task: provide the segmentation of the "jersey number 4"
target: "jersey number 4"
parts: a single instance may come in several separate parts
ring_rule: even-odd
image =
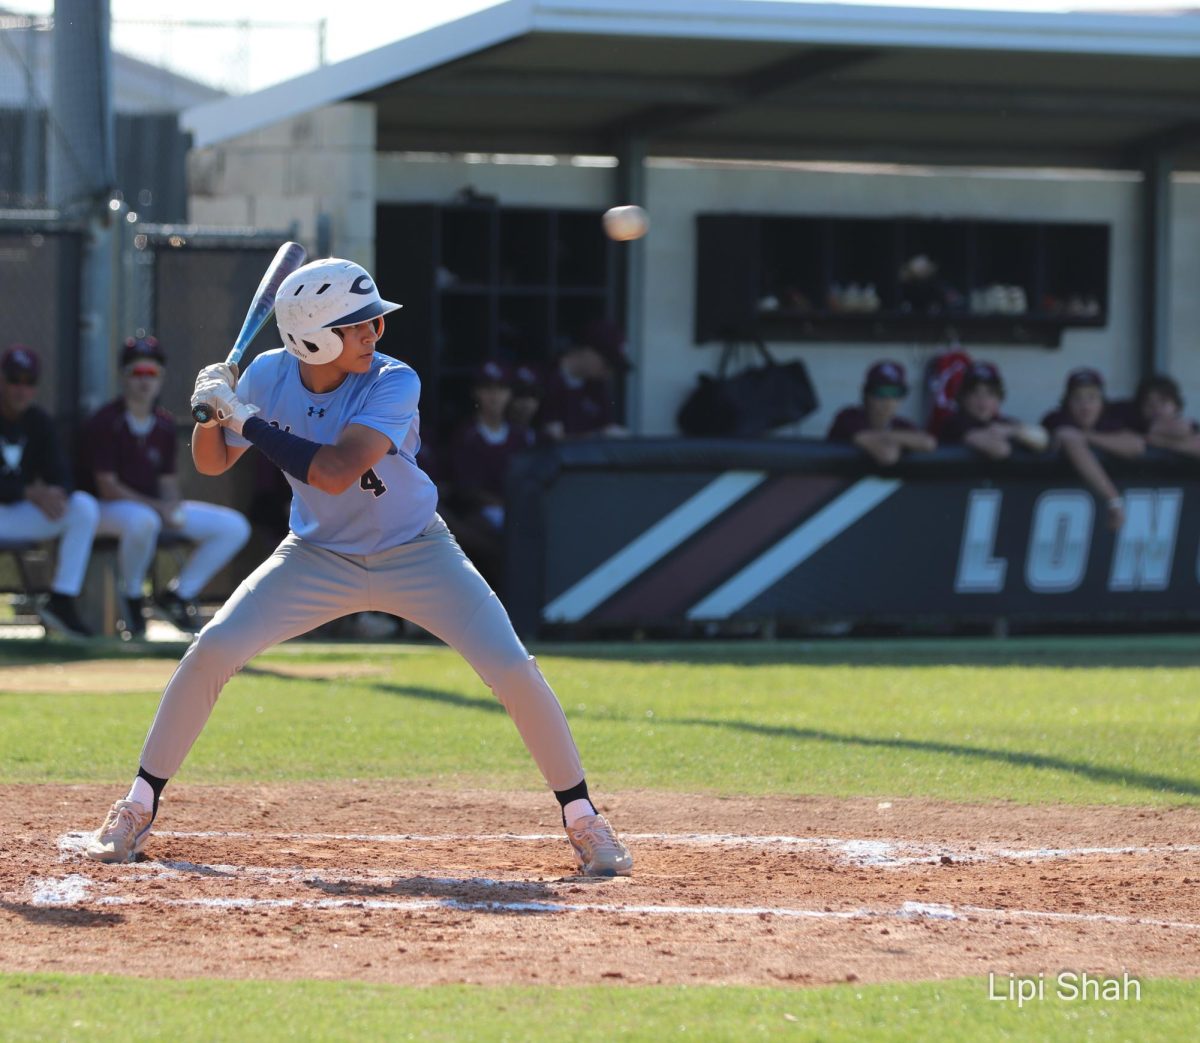
[[[363,490],[371,491],[376,498],[383,495],[387,490],[385,485],[373,469],[369,469],[360,477],[360,488]]]

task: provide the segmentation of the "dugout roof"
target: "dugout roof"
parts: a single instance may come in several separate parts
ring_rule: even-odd
[[[377,105],[379,150],[612,154],[623,140],[640,139],[649,155],[1136,169],[1148,154],[1169,153],[1176,169],[1200,170],[1200,13],[1040,14],[745,0],[504,0],[487,9],[251,95],[191,107],[181,118],[198,146],[209,145],[338,101],[367,100]]]

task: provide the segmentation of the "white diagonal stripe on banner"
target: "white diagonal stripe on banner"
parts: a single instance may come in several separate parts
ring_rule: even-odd
[[[799,565],[897,490],[902,483],[895,479],[864,478],[806,520],[789,534],[709,594],[687,612],[687,619],[726,619]]]
[[[721,475],[666,515],[614,555],[548,603],[543,610],[543,618],[548,622],[570,622],[579,620],[635,578],[763,481],[766,473],[754,471],[731,471]]]

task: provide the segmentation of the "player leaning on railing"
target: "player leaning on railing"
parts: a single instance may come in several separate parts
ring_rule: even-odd
[[[419,379],[410,366],[375,352],[387,314],[401,306],[382,300],[368,272],[353,262],[330,258],[302,266],[281,284],[276,301],[276,318],[285,347],[258,355],[236,383],[228,365],[208,366],[199,374],[192,404],[209,406],[215,419],[193,431],[192,454],[199,472],[217,476],[231,467],[252,443],[287,475],[294,493],[288,537],[240,586],[191,644],[166,688],[144,746],[137,775],[126,798],[116,801],[86,850],[89,857],[110,863],[135,859],[150,832],[164,785],[177,771],[205,725],[224,683],[257,653],[342,616],[361,611],[382,611],[407,618],[456,649],[476,670],[504,706],[562,808],[567,835],[584,875],[629,875],[633,863],[628,851],[590,801],[580,758],[559,701],[515,633],[500,601],[464,555],[436,511],[437,491],[414,461],[419,445]]]

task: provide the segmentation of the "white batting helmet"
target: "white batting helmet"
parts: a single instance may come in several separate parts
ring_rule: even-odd
[[[402,306],[382,299],[372,278],[366,270],[354,262],[338,258],[326,258],[305,264],[289,275],[281,284],[276,297],[275,310],[276,321],[285,349],[303,362],[320,365],[334,360],[342,353],[343,341],[333,330],[377,318],[398,309]]]

